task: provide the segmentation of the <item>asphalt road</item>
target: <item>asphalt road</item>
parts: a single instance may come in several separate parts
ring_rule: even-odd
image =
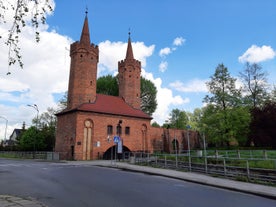
[[[22,197],[31,197],[51,207],[113,207],[166,207],[170,206],[175,207],[181,207],[185,206],[190,207],[231,207],[235,206],[250,207],[276,207],[276,200],[256,196],[192,183],[173,179],[139,173],[124,171],[118,169],[98,167],[89,165],[77,165],[65,163],[57,163],[41,162],[29,160],[12,160],[0,159],[0,195],[5,194],[14,195]]]

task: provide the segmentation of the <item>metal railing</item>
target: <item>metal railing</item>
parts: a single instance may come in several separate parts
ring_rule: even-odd
[[[32,159],[49,160],[55,160],[55,161],[59,160],[59,153],[55,152],[51,152],[37,151],[36,152],[30,151],[0,151],[0,158],[11,158],[28,159]]]
[[[212,154],[211,152],[208,156],[201,155],[203,153],[194,151],[192,152],[190,158],[187,153],[177,154],[154,154],[139,152],[128,152],[124,154],[124,158],[131,163],[169,169],[181,170],[191,172],[204,173],[209,174],[213,176],[226,177],[232,179],[250,182],[266,184],[272,185],[276,185],[276,159],[271,159],[271,157],[268,157],[269,153],[263,157],[257,157],[255,151],[251,154],[256,156],[250,156],[248,158],[240,157],[230,156],[228,150],[228,156],[223,155],[223,153]]]

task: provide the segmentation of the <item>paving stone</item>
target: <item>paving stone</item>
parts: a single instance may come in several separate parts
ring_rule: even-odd
[[[25,198],[9,195],[0,195],[0,207],[48,207],[44,204],[43,204],[32,198]]]

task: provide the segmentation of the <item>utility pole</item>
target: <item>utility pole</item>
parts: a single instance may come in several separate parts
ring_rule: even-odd
[[[32,105],[28,104],[27,106],[34,108],[37,112],[36,117],[36,136],[34,140],[34,145],[33,143],[34,147],[34,150],[33,148],[34,154],[33,155],[35,156],[33,156],[35,159],[36,144],[38,132],[38,122],[39,110],[37,105],[35,104]]]

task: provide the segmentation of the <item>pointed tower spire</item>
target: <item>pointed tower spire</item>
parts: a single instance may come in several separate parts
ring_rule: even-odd
[[[134,59],[131,41],[130,36],[130,31],[129,33],[128,44],[126,54],[126,58],[123,60],[118,62],[119,82],[119,97],[123,98],[126,103],[132,107],[136,109],[140,109],[141,105],[140,93],[140,86],[141,62],[135,59]]]
[[[131,34],[129,30],[129,32],[128,35],[129,33],[128,43],[126,55],[126,59],[134,59],[132,47],[130,35]]]
[[[86,8],[86,16],[85,18],[83,27],[81,35],[80,42],[81,43],[88,45],[90,45],[90,35],[89,31],[88,20],[87,14],[88,12]]]
[[[89,33],[87,11],[86,14],[80,40],[75,42],[71,44],[70,49],[71,62],[70,67],[70,74],[69,79],[68,92],[67,109],[72,109],[77,107],[84,103],[91,103],[95,101],[96,97],[96,90],[97,70],[97,66],[99,59],[99,50],[98,46],[90,42],[90,37]]]

